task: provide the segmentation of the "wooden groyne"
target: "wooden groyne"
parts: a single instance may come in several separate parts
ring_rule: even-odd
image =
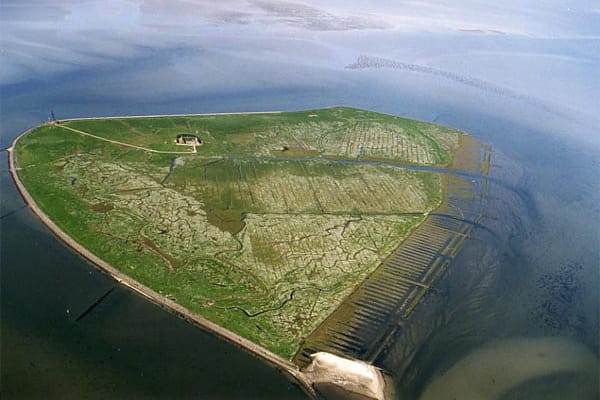
[[[442,203],[340,306],[306,339],[293,359],[294,363],[302,367],[310,364],[310,355],[319,352],[326,352],[373,363],[401,328],[403,323],[417,307],[429,290],[435,290],[434,285],[448,267],[462,246],[482,219],[487,197],[489,174],[492,150],[490,146],[483,145],[471,138],[465,136],[451,169],[471,172],[480,177],[465,179],[453,174],[444,175],[445,196]]]

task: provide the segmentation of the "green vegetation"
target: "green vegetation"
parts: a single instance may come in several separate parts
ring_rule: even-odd
[[[195,312],[289,359],[304,337],[311,333],[342,301],[441,201],[441,179],[438,173],[415,171],[399,167],[409,165],[447,165],[458,147],[461,132],[436,125],[356,109],[339,107],[302,112],[148,118],[79,120],[41,126],[21,139],[15,151],[19,176],[43,211],[80,244],[128,275]],[[201,137],[202,147],[176,146],[175,137],[183,132]]]

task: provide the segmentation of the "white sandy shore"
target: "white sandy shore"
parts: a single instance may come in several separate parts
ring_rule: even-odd
[[[312,359],[312,363],[303,370],[316,387],[318,391],[329,391],[333,393],[342,393],[356,399],[385,400],[385,383],[381,371],[372,365],[362,361],[348,359],[324,352],[318,352],[311,355]]]

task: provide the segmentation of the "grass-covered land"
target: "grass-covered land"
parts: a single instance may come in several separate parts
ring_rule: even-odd
[[[441,180],[438,173],[403,170],[400,165],[446,165],[458,145],[460,131],[435,125],[356,109],[339,107],[303,112],[148,118],[80,120],[40,126],[21,139],[15,151],[19,176],[42,210],[74,239],[113,266],[191,310],[287,358],[291,358],[301,341],[374,269],[441,200]],[[199,136],[204,144],[192,155],[190,146],[177,146],[174,141],[179,133]]]

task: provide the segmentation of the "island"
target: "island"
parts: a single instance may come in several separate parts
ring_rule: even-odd
[[[360,316],[360,310],[348,311],[348,303],[370,279],[380,279],[383,269],[436,211],[448,204],[449,186],[460,188],[461,198],[471,202],[481,196],[463,195],[470,181],[447,175],[444,170],[480,168],[480,174],[489,169],[489,153],[480,153],[480,144],[458,129],[349,107],[335,107],[306,111],[135,117],[88,118],[50,121],[17,137],[10,152],[12,176],[31,207],[63,240],[118,280],[162,305],[289,371],[309,365],[312,356],[323,351],[360,358],[329,337],[331,329],[322,329],[336,313],[346,319]],[[429,242],[444,258],[417,268],[405,263],[400,266],[394,293],[403,308],[402,318],[410,314],[469,234],[457,226],[458,235]],[[377,346],[385,345],[386,332],[377,333]],[[334,343],[326,349],[313,343]],[[461,183],[450,184],[448,179],[459,179]]]

